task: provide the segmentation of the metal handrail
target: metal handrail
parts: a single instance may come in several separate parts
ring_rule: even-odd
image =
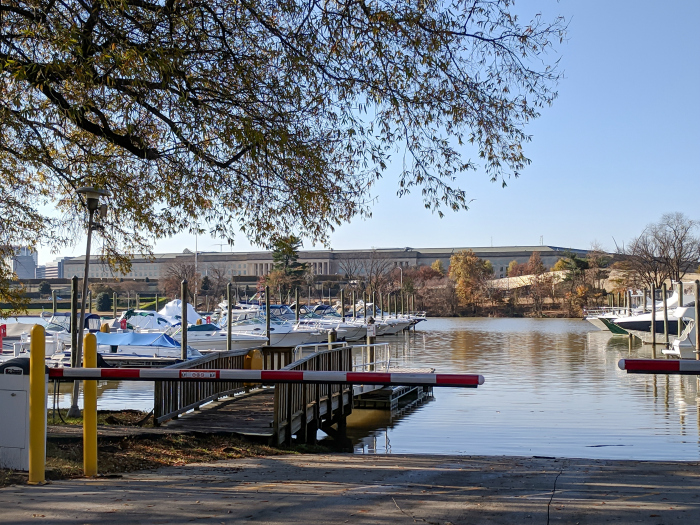
[[[353,345],[351,348],[352,355],[353,371],[388,371],[391,364],[391,357],[388,343],[377,343],[368,345]],[[361,362],[356,361],[359,356],[361,358]]]
[[[154,382],[154,421],[156,425],[171,419],[211,401],[245,391],[245,385],[241,382],[223,381],[195,383],[185,383],[178,381],[168,381],[163,380]],[[250,350],[245,348],[228,352],[217,352],[171,365],[164,368],[171,369],[243,369],[246,356]]]
[[[339,342],[325,343],[309,343],[296,346],[293,351],[293,362],[301,359],[311,354],[324,350],[329,350],[340,347],[348,346],[348,342],[340,341]],[[311,352],[307,352],[307,350],[312,350]]]

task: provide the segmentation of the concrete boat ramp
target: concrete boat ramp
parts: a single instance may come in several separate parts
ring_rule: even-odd
[[[335,455],[293,455],[255,458],[166,468],[151,472],[129,474],[117,479],[83,479],[53,482],[43,486],[15,486],[0,490],[1,522],[17,524],[56,524],[79,523],[121,524],[250,523],[283,524],[337,523],[512,524],[600,524],[605,522],[627,524],[681,524],[700,523],[700,465],[696,462],[651,462],[511,457],[393,455],[379,456],[339,454]]]

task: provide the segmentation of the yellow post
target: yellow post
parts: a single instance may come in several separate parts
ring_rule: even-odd
[[[84,398],[83,417],[83,430],[84,472],[85,476],[95,477],[98,473],[97,462],[97,384],[96,380],[85,380],[83,387]],[[89,333],[84,336],[83,349],[83,368],[97,368],[97,342],[95,334]]]
[[[262,353],[259,349],[255,349],[248,352],[248,353],[244,358],[244,369],[249,370],[263,370],[264,362]],[[256,385],[253,383],[244,383],[244,387],[249,388]]]
[[[110,333],[110,327],[108,323],[103,323],[100,328],[100,332],[105,333]]]
[[[262,353],[258,348],[253,350],[249,351],[244,360],[244,369],[259,370],[263,370],[263,357]]]
[[[28,484],[41,484],[45,482],[46,436],[46,401],[47,397],[45,373],[45,331],[43,326],[35,325],[31,330],[30,353],[30,377],[29,406],[29,475]]]

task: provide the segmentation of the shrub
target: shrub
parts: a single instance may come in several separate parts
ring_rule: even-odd
[[[112,297],[107,292],[102,292],[97,295],[96,300],[96,306],[98,311],[108,311],[112,309]]]

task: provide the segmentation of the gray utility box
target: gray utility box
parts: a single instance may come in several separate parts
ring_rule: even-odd
[[[29,358],[17,358],[6,362],[0,365],[0,468],[11,469],[21,471],[28,471],[29,467],[28,449],[29,437]],[[46,414],[46,395],[48,380],[48,376],[46,375],[43,400],[44,408],[43,413]],[[46,425],[46,417],[43,424]]]

